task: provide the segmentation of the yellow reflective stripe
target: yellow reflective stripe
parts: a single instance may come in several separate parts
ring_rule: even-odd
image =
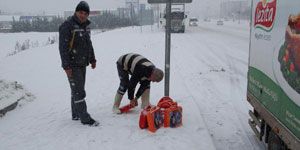
[[[139,56],[135,58],[134,59],[131,65],[131,70],[130,68],[131,73],[133,73],[136,65],[138,61],[142,60],[143,59],[145,58],[143,56]]]
[[[128,63],[130,59],[133,55],[136,55],[133,53],[131,53],[127,55],[124,62],[123,67],[124,65],[124,70],[126,70],[127,72],[128,68]]]
[[[85,101],[85,99],[81,99],[83,100],[74,101],[75,104],[80,103]]]

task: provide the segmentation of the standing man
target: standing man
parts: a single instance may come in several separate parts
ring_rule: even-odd
[[[86,1],[81,1],[76,8],[75,14],[67,19],[59,28],[59,49],[62,63],[62,67],[66,73],[70,84],[71,90],[71,102],[72,116],[72,120],[79,120],[80,118],[82,124],[87,125],[93,126],[97,126],[100,124],[92,118],[90,116],[87,111],[87,108],[85,100],[86,95],[85,88],[86,68],[90,63],[92,69],[96,69],[96,61],[94,51],[91,40],[90,34],[90,30],[89,26],[90,22],[88,19],[89,13],[90,11],[89,6]]]
[[[118,73],[120,80],[120,84],[118,90],[116,94],[114,103],[113,108],[113,112],[117,114],[120,114],[121,112],[119,108],[122,98],[126,91],[128,90],[128,99],[130,100],[130,104],[133,106],[137,106],[138,105],[137,101],[141,96],[142,102],[142,103],[141,107],[144,108],[151,104],[149,103],[150,87],[150,82],[159,82],[163,79],[164,75],[163,71],[155,67],[154,64],[144,57],[138,54],[130,53],[128,54],[123,55],[118,59],[117,63],[117,67]],[[134,96],[135,90],[135,89],[138,83],[140,83],[140,86],[136,94]],[[131,75],[130,79],[129,75]]]

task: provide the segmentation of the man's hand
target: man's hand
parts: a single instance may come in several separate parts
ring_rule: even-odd
[[[65,71],[67,75],[69,78],[72,77],[72,69],[65,69]]]
[[[138,102],[136,98],[132,100],[131,99],[130,104],[135,107],[136,106],[138,106]]]
[[[94,63],[91,63],[91,68],[94,69],[96,68],[96,62],[92,62]]]

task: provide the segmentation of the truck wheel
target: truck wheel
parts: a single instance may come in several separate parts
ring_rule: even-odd
[[[275,134],[274,131],[271,130],[269,133],[268,142],[268,150],[288,150],[283,142],[278,135]]]

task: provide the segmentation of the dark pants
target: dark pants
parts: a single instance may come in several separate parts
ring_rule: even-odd
[[[87,111],[87,108],[85,100],[86,95],[85,88],[86,69],[86,67],[72,67],[72,76],[68,78],[70,84],[71,90],[71,101],[72,117],[79,117],[81,120],[81,122],[87,122],[90,120],[90,116]]]
[[[118,73],[120,80],[120,84],[118,89],[118,93],[122,95],[124,95],[128,88],[129,80],[129,76],[128,72],[123,69],[123,66],[117,63],[117,67]]]

